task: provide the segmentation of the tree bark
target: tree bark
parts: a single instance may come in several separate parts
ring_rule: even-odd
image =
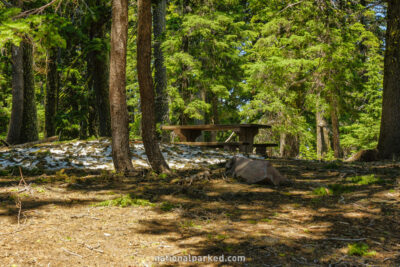
[[[47,73],[46,78],[46,85],[45,108],[45,137],[51,137],[55,135],[56,131],[55,118],[56,114],[57,96],[59,81],[58,73],[57,68],[57,58],[58,48],[53,48],[48,51]]]
[[[24,69],[23,73],[24,79],[24,98],[23,119],[20,138],[21,143],[36,141],[38,140],[37,114],[36,105],[35,89],[34,84],[33,61],[33,46],[27,41],[23,41],[23,63]]]
[[[128,0],[113,0],[112,9],[111,43],[110,64],[110,89],[109,94],[111,118],[112,146],[112,154],[115,171],[120,172],[133,171],[133,166],[131,161],[129,145],[129,122],[126,98],[126,56],[127,42],[128,20]]]
[[[164,124],[169,122],[169,110],[168,95],[166,90],[167,86],[167,75],[166,68],[164,62],[164,57],[163,52],[161,48],[162,43],[165,37],[166,23],[166,0],[157,0],[154,6],[153,13],[154,42],[154,64],[155,72],[154,76],[155,82],[155,112],[156,123]],[[168,138],[169,134],[162,136],[162,140]]]
[[[219,104],[218,97],[214,94],[212,92],[211,96],[212,114],[212,124],[219,124],[219,111],[218,113]],[[214,142],[216,141],[217,137],[217,131],[212,131],[211,134],[211,141]]]
[[[298,136],[288,133],[282,133],[280,137],[280,156],[283,158],[294,158],[298,156],[300,148],[299,140]]]
[[[95,58],[95,65],[97,66],[94,78],[95,79],[94,86],[96,97],[97,108],[99,117],[99,135],[102,136],[107,137],[111,136],[111,130],[109,96],[108,78],[109,66],[108,51],[103,51],[101,59],[98,54]]]
[[[88,127],[87,125],[88,131],[88,136],[99,136],[99,113],[96,101],[97,96],[93,89],[89,89],[88,106]]]
[[[334,157],[338,159],[343,157],[342,156],[342,152],[340,144],[340,140],[339,123],[337,111],[337,104],[336,100],[332,97],[331,102],[331,108],[330,112],[331,114],[332,134],[332,140],[334,153]]]
[[[390,0],[388,3],[387,19],[386,42],[384,65],[384,82],[382,110],[382,115],[378,145],[378,156],[382,159],[392,159],[400,156],[400,114],[399,110],[400,106],[400,35],[400,0]]]
[[[139,87],[141,99],[142,123],[142,135],[144,147],[150,164],[154,171],[159,172],[169,172],[169,168],[160,150],[156,135],[155,120],[154,97],[154,93],[151,69],[151,31],[152,25],[151,4],[151,0],[138,0],[138,21],[137,44],[137,66]]]
[[[323,111],[317,111],[316,116],[317,139],[317,158],[320,160],[324,159],[323,158],[329,150],[330,147],[329,134],[327,126],[327,123],[323,115]]]
[[[104,1],[92,1],[94,2],[89,2],[91,6],[96,7],[100,13],[100,18],[94,21],[92,21],[89,27],[89,38],[92,42],[94,39],[101,40],[101,48],[96,44],[96,49],[92,49],[88,54],[88,68],[90,80],[89,82],[90,88],[94,93],[95,101],[94,109],[97,116],[98,126],[98,132],[101,137],[111,137],[110,107],[109,98],[109,52],[107,44],[107,30],[106,26],[107,22],[107,18],[109,18],[109,12]],[[99,8],[100,5],[103,8]]]
[[[21,42],[19,47],[12,45],[11,52],[12,50],[12,106],[11,117],[7,137],[7,142],[10,144],[16,144],[20,143],[20,136],[22,125],[23,118],[24,86],[23,63],[23,47]]]
[[[180,93],[181,93],[184,103],[187,104],[190,100],[190,93],[188,92],[189,84],[189,80],[187,76],[188,66],[184,64],[182,64],[181,69],[182,69],[182,73]],[[182,38],[182,50],[185,54],[189,52],[189,37],[185,35]],[[183,16],[184,16],[190,12],[190,0],[183,0],[182,4]],[[184,113],[184,108],[181,112],[180,117],[180,124],[185,125],[189,123],[189,119],[188,115]]]

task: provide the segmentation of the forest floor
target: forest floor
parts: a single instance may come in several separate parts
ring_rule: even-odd
[[[255,266],[400,266],[400,163],[387,162],[369,163],[318,162],[312,161],[271,159],[272,164],[293,182],[289,185],[276,187],[266,184],[247,185],[224,175],[223,163],[216,164],[191,170],[175,170],[172,176],[156,175],[147,171],[138,172],[135,177],[121,177],[105,171],[99,173],[83,170],[69,171],[23,177],[28,185],[17,186],[21,179],[20,174],[0,176],[0,266]],[[219,256],[246,256],[246,263],[225,262],[155,262],[155,256],[172,256]]]

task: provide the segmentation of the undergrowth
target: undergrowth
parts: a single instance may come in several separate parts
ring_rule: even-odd
[[[381,178],[377,177],[373,174],[369,174],[371,175],[358,176],[350,177],[345,180],[359,185],[363,185],[380,184],[384,184],[384,182]]]
[[[150,202],[150,201],[143,199],[133,197],[131,194],[127,194],[112,200],[107,200],[96,204],[93,206],[101,206],[105,207],[116,206],[122,207],[135,206],[155,206],[156,204]]]
[[[370,250],[369,251],[369,247],[367,244],[360,242],[362,243],[357,243],[349,244],[348,247],[348,255],[353,256],[351,255],[362,256],[372,256],[376,255],[376,251]]]

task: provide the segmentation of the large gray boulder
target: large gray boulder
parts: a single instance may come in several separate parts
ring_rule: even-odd
[[[288,181],[286,177],[282,176],[279,171],[274,168],[269,161],[256,159],[250,159],[242,157],[234,157],[226,162],[226,174],[234,177],[235,178],[243,179],[246,182],[251,184],[263,181],[268,181],[276,186],[280,184]]]

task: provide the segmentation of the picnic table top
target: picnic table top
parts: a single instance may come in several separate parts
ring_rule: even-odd
[[[167,130],[175,130],[179,129],[184,130],[234,130],[242,128],[271,128],[271,126],[270,125],[258,124],[204,124],[202,125],[163,125],[160,129]]]

